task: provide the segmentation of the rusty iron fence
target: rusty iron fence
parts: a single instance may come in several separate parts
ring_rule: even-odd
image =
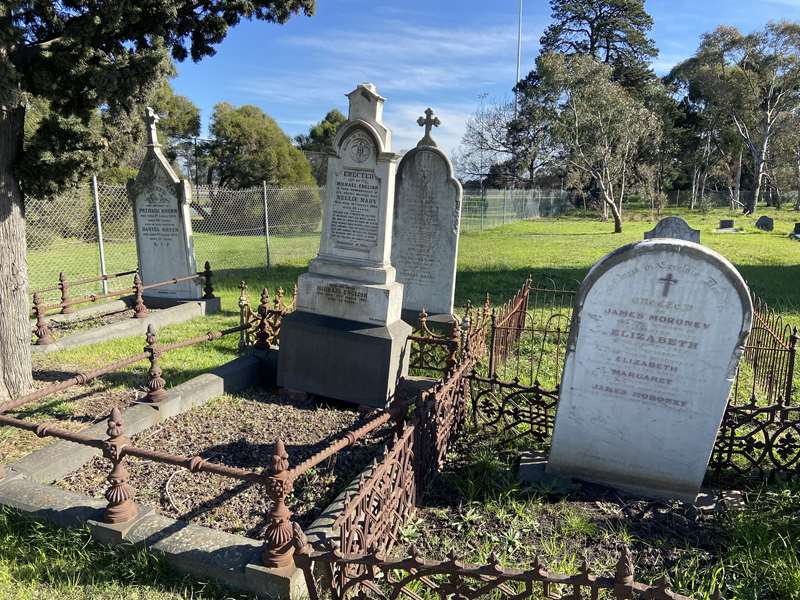
[[[599,576],[593,573],[585,560],[577,573],[569,575],[550,572],[538,557],[529,569],[524,570],[502,566],[494,553],[484,565],[471,564],[461,560],[453,553],[445,560],[426,560],[413,545],[405,557],[394,558],[377,549],[359,553],[346,553],[336,549],[314,549],[308,543],[300,527],[294,529],[295,563],[303,572],[310,600],[319,600],[328,597],[328,589],[322,587],[315,576],[316,570],[322,570],[321,581],[337,581],[332,591],[334,598],[368,598],[391,600],[402,598],[417,600],[430,597],[443,599],[468,600],[503,598],[522,600],[538,598],[570,600],[608,598],[619,600],[690,600],[685,596],[672,591],[668,579],[663,579],[653,586],[636,582],[632,556],[627,548],[623,547],[612,576]],[[722,600],[719,590],[712,595],[713,600]],[[349,573],[346,577],[336,579],[338,573]]]
[[[207,260],[203,271],[188,276],[172,278],[162,281],[144,285],[138,271],[120,273],[113,276],[104,276],[81,280],[72,285],[94,281],[107,280],[127,275],[134,274],[132,286],[101,294],[91,294],[75,298],[70,297],[69,292],[71,285],[65,278],[63,272],[59,275],[59,285],[34,291],[32,299],[32,316],[36,319],[32,335],[36,338],[35,345],[48,345],[55,342],[46,319],[46,313],[55,309],[59,309],[59,314],[64,315],[74,313],[74,307],[81,304],[93,303],[102,300],[132,296],[133,318],[141,319],[147,317],[149,310],[144,301],[143,295],[146,290],[175,284],[185,281],[202,279],[204,283],[202,299],[206,300],[214,298],[213,275],[210,264]],[[61,302],[45,304],[42,299],[42,293],[53,290],[60,290]]]

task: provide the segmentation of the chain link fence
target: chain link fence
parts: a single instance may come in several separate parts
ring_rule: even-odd
[[[200,268],[207,259],[215,270],[259,268],[280,265],[303,266],[316,255],[319,248],[324,188],[312,187],[277,188],[264,185],[252,189],[232,190],[206,186],[193,187],[191,211],[196,259]],[[30,289],[55,286],[61,271],[70,281],[137,269],[133,212],[124,185],[93,181],[53,197],[26,199]],[[462,219],[462,232],[479,231],[525,219],[559,216],[567,210],[569,199],[565,192],[545,190],[484,190],[483,194],[466,190],[464,196]],[[102,284],[98,282],[75,287],[70,292],[75,295],[101,291]],[[127,278],[107,282],[108,289],[119,289],[130,284]],[[46,300],[58,298],[57,291],[46,294]]]
[[[528,219],[557,217],[565,213],[571,205],[571,197],[568,192],[561,190],[531,189],[488,189],[481,191],[465,190],[462,207],[461,232],[480,231]]]

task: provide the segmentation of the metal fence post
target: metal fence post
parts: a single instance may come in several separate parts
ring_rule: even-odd
[[[266,181],[262,181],[262,190],[264,213],[264,225],[266,249],[266,268],[270,270],[271,264],[271,257],[270,236],[267,191],[267,186]]]
[[[92,176],[92,193],[94,204],[95,218],[99,249],[100,273],[103,276],[107,275],[106,268],[104,245],[100,207],[97,178],[95,173]],[[107,280],[103,279],[101,283],[103,294],[108,293],[108,285]]]

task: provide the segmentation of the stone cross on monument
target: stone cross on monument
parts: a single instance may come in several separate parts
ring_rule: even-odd
[[[427,108],[425,112],[425,117],[419,117],[417,122],[420,127],[425,127],[425,134],[424,136],[417,145],[418,147],[423,146],[431,146],[436,147],[437,145],[431,136],[432,127],[438,127],[441,123],[438,117],[434,117],[433,109]]]
[[[150,107],[146,107],[145,116],[145,122],[147,130],[147,146],[159,146],[156,126],[160,119],[157,113]]]

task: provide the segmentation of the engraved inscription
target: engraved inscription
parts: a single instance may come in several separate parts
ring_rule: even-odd
[[[341,284],[332,283],[317,287],[317,294],[328,301],[338,303],[349,305],[364,304],[367,302],[367,291],[362,288]]]
[[[337,248],[367,252],[376,247],[378,239],[378,225],[380,190],[380,181],[372,170],[366,170],[345,168],[337,179],[332,209],[330,237]]]
[[[153,247],[168,248],[174,243],[179,240],[180,228],[179,211],[175,198],[169,197],[166,190],[157,188],[142,195],[137,203],[137,221],[140,234],[140,241],[146,245]]]

